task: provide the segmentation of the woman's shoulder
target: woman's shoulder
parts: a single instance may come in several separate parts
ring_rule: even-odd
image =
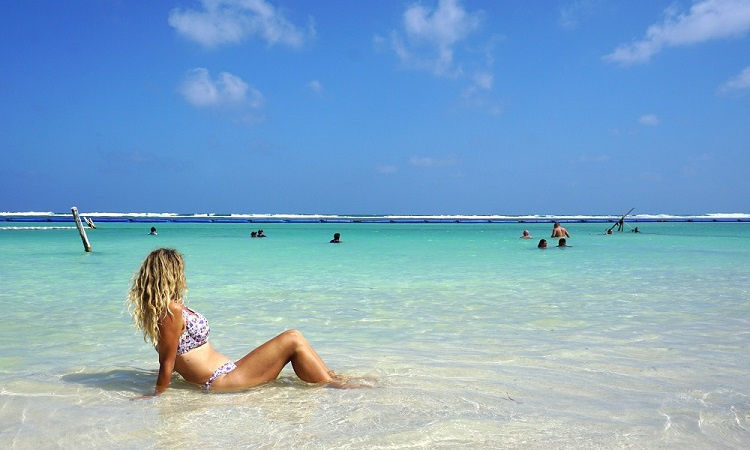
[[[164,312],[162,317],[160,319],[158,325],[161,333],[165,330],[176,330],[181,329],[184,322],[182,308],[181,304],[174,302],[170,302],[167,307],[169,312]]]
[[[184,304],[172,301],[168,304],[169,311],[173,317],[181,317],[183,312],[183,309],[186,308]]]

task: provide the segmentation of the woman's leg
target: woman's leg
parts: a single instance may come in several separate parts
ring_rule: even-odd
[[[300,332],[296,330],[288,330],[263,344],[236,362],[237,368],[223,377],[219,377],[212,385],[212,389],[240,389],[255,386],[276,379],[283,368],[287,363],[291,362],[295,372],[300,379],[310,383],[326,383],[332,381],[330,370]]]

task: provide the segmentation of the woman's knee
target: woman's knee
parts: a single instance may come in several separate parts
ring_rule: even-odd
[[[279,335],[279,339],[280,337],[286,345],[296,348],[303,345],[308,344],[301,332],[295,329],[291,329],[285,331]]]

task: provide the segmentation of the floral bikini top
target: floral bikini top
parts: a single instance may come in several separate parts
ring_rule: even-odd
[[[203,345],[208,341],[210,329],[209,325],[205,317],[201,314],[190,309],[183,305],[182,310],[185,323],[185,329],[180,338],[177,351],[178,356]]]

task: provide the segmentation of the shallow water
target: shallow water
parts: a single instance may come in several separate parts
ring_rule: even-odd
[[[551,224],[263,224],[266,239],[250,239],[249,234],[258,224],[217,224],[158,223],[159,236],[147,236],[151,223],[106,223],[88,232],[94,252],[85,254],[76,230],[0,230],[0,302],[5,319],[0,338],[0,442],[12,448],[93,446],[165,448],[235,446],[315,448],[573,447],[578,448],[746,448],[750,443],[750,384],[747,380],[750,336],[750,223],[639,223],[642,233],[602,234],[608,224],[567,224],[572,248],[537,250],[538,238],[549,238]],[[210,318],[214,347],[235,359],[287,328],[299,328],[333,369],[346,375],[377,378],[371,389],[341,390],[304,385],[287,368],[276,382],[240,393],[207,394],[176,377],[170,390],[158,399],[131,401],[132,397],[152,391],[158,364],[156,354],[133,328],[124,302],[130,278],[148,252],[160,246],[176,247],[185,254],[189,287],[187,303]],[[327,244],[336,231],[343,233],[341,245]],[[518,239],[524,226],[536,239]]]

